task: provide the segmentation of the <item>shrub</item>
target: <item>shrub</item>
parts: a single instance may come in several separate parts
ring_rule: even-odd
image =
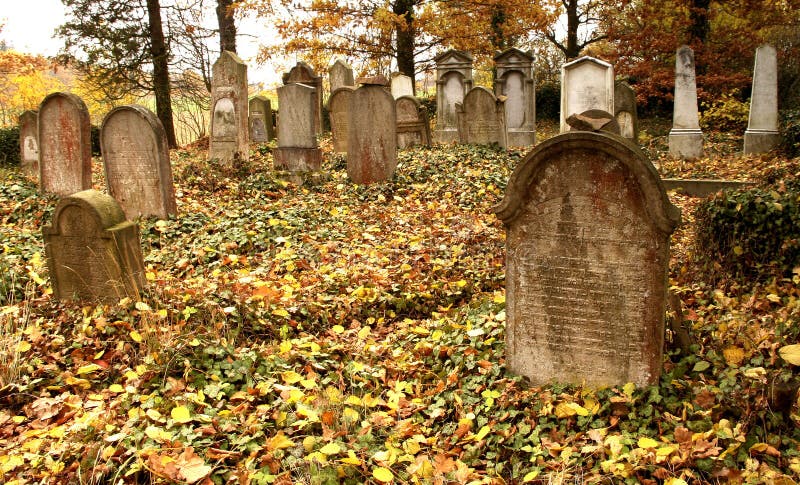
[[[19,137],[20,133],[18,125],[12,127],[0,129],[0,163],[8,165],[20,165],[20,154]]]
[[[718,99],[711,103],[703,103],[703,112],[700,117],[700,124],[702,129],[724,132],[739,133],[743,133],[747,127],[749,115],[749,103],[743,101],[737,98],[739,92],[731,92],[733,93],[723,95]]]
[[[781,112],[782,122],[782,147],[788,157],[795,157],[800,156],[800,110],[791,110]]]
[[[556,83],[543,83],[538,87],[536,95],[536,113],[537,119],[541,119],[558,120],[560,116],[560,100],[561,92],[560,84]]]
[[[91,148],[92,156],[101,156],[100,137],[100,128],[92,124],[91,129]]]

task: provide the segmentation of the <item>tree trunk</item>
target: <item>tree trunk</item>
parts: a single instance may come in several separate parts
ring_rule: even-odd
[[[578,43],[578,28],[580,24],[580,21],[578,9],[578,0],[566,0],[563,2],[566,9],[567,19],[567,43],[565,51],[564,51],[567,62],[578,57],[581,49]]]
[[[500,51],[505,50],[509,43],[505,36],[503,29],[503,26],[507,19],[505,8],[501,5],[496,5],[493,9],[491,20],[492,37],[491,40],[492,45],[495,50]]]
[[[415,28],[413,20],[413,11],[415,0],[395,0],[393,7],[393,13],[404,18],[405,22],[405,26],[398,26],[396,34],[397,35],[396,56],[399,72],[412,78],[412,86],[414,86],[415,72],[414,54],[415,38]]]
[[[690,11],[689,43],[695,52],[695,67],[697,75],[702,75],[706,73],[706,66],[704,60],[703,50],[707,40],[710,29],[709,9],[710,5],[710,0],[691,0]]]
[[[229,51],[236,53],[236,29],[235,20],[230,7],[233,3],[233,0],[217,0],[216,15],[217,13],[220,37],[220,52]]]
[[[151,44],[151,52],[153,63],[153,81],[157,116],[162,123],[166,133],[169,148],[177,148],[171,103],[169,70],[168,65],[168,53],[163,32],[160,8],[160,0],[147,0],[147,6],[149,21],[149,29]]]

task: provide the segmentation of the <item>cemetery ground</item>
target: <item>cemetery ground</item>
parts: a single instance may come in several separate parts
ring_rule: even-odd
[[[360,187],[347,179],[343,155],[331,155],[330,141],[323,141],[325,173],[301,188],[284,181],[272,169],[271,145],[253,146],[251,161],[225,169],[207,162],[203,146],[172,151],[179,216],[171,220],[141,220],[148,289],[115,305],[58,303],[51,297],[40,228],[50,223],[57,198],[43,195],[15,169],[3,168],[0,208],[3,254],[0,264],[0,476],[5,483],[668,483],[795,483],[800,476],[800,418],[797,400],[797,356],[782,351],[800,336],[800,274],[757,279],[735,278],[701,261],[695,246],[694,208],[700,201],[671,191],[670,199],[683,210],[683,224],[672,237],[669,284],[680,297],[694,343],[689,354],[681,354],[669,333],[662,378],[658,386],[593,389],[561,385],[530,388],[504,366],[504,229],[490,209],[502,199],[508,176],[525,152],[467,145],[402,150],[393,181]],[[706,158],[693,162],[672,161],[666,155],[666,124],[646,125],[642,143],[649,158],[661,162],[663,176],[752,180],[778,196],[786,188],[774,174],[798,175],[800,163],[777,154],[743,157],[735,153],[742,137],[707,133]],[[555,134],[554,125],[540,123],[539,140]],[[94,185],[104,187],[100,162],[94,161]]]

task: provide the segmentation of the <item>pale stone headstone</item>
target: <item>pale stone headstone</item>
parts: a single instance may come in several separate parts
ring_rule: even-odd
[[[277,132],[277,147],[274,153],[274,164],[276,169],[283,169],[293,172],[303,172],[316,171],[321,169],[322,155],[317,143],[315,128],[315,118],[317,111],[317,96],[315,87],[297,83],[290,83],[277,88],[279,109],[279,114]]]
[[[703,137],[699,123],[694,54],[693,50],[687,46],[683,46],[677,49],[674,97],[673,125],[669,135],[669,153],[678,158],[700,158],[703,153]]]
[[[458,130],[458,124],[456,112],[456,103],[461,103],[467,92],[471,89],[473,84],[472,61],[472,56],[464,51],[448,50],[435,58],[436,66],[437,85],[436,98],[437,104],[435,138],[438,143],[447,143],[459,141]]]
[[[497,143],[501,148],[506,148],[508,144],[508,137],[506,125],[506,114],[504,97],[498,99],[487,89],[483,87],[475,87],[468,92],[462,103],[457,103],[458,129],[460,142],[467,144],[488,144]]]
[[[28,177],[35,178],[39,178],[39,163],[38,124],[38,111],[28,110],[22,113],[19,117],[19,130],[20,160],[22,172]]]
[[[145,284],[143,262],[138,225],[126,220],[121,207],[111,196],[90,189],[73,194],[60,200],[55,211],[52,225],[43,228],[48,268],[55,297],[60,300],[91,300],[111,303],[125,297],[137,299]]]
[[[414,87],[412,78],[404,74],[397,72],[391,74],[390,89],[394,98],[397,99],[403,96],[414,96]]]
[[[339,58],[329,69],[329,76],[330,90],[331,94],[341,87],[351,87],[355,88],[355,82],[353,69],[349,64]]]
[[[353,86],[344,86],[334,91],[331,95],[328,101],[328,109],[331,126],[332,138],[335,152],[340,153],[346,153],[348,142],[348,131],[350,104],[352,93],[355,89]]]
[[[561,71],[561,98],[560,131],[565,133],[569,129],[566,120],[570,115],[596,109],[614,113],[614,72],[612,64],[590,57],[583,57],[574,61],[564,64]]]
[[[378,78],[359,80],[362,85],[353,92],[350,103],[350,115],[348,127],[347,173],[351,180],[358,184],[366,184],[388,180],[393,176],[397,163],[396,107],[394,99],[386,89],[386,79],[379,76]]]
[[[132,219],[142,216],[156,216],[163,219],[177,214],[177,211],[167,137],[161,121],[148,109],[141,106],[131,105],[115,108],[106,115],[101,127],[100,140],[107,187],[110,194],[121,206],[127,218]]]
[[[38,134],[39,150],[40,187],[43,191],[63,195],[67,195],[91,188],[91,133],[89,112],[83,101],[75,94],[56,92],[45,97],[39,108]]]
[[[496,55],[494,59],[496,70],[495,95],[506,97],[505,107],[508,132],[508,144],[514,146],[525,146],[535,144],[535,76],[533,68],[534,59],[532,55],[515,48],[510,48]]]
[[[752,91],[748,126],[744,135],[744,154],[768,152],[780,143],[780,136],[778,120],[778,77],[777,54],[776,49],[770,45],[765,44],[757,48],[755,58]]]
[[[595,386],[623,385],[629,381],[641,386],[657,383],[661,370],[670,235],[680,220],[680,211],[670,204],[656,169],[635,146],[614,135],[582,131],[562,134],[538,145],[516,167],[508,184],[503,202],[494,210],[506,226],[506,361],[511,371],[528,377],[534,385],[556,382]]]
[[[263,96],[256,96],[249,100],[249,118],[250,142],[262,143],[267,142],[275,138],[274,129],[272,122],[273,118],[273,114],[270,100]]]
[[[615,106],[614,115],[620,127],[620,135],[636,142],[638,141],[638,118],[636,98],[636,94],[633,88],[627,83],[623,81],[617,81],[615,84]]]
[[[287,73],[283,74],[283,80],[284,84],[288,84],[297,83],[306,85],[315,89],[316,96],[314,118],[314,131],[317,135],[322,132],[323,84],[322,77],[317,75],[313,69],[309,65],[304,62],[300,61]]]
[[[249,156],[248,99],[247,76],[247,66],[234,52],[224,51],[212,67],[211,110],[211,123],[208,159],[216,159],[225,165],[231,164],[234,159],[247,160]]]
[[[431,146],[431,137],[428,112],[418,99],[412,96],[403,96],[395,100],[397,119],[397,149],[403,149],[415,145],[420,145]]]

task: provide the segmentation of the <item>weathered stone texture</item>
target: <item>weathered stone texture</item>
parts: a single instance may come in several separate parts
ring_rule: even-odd
[[[67,195],[91,188],[91,136],[89,112],[83,101],[75,94],[56,92],[45,97],[39,108],[38,137],[39,142],[40,186],[43,191],[63,195]]]

